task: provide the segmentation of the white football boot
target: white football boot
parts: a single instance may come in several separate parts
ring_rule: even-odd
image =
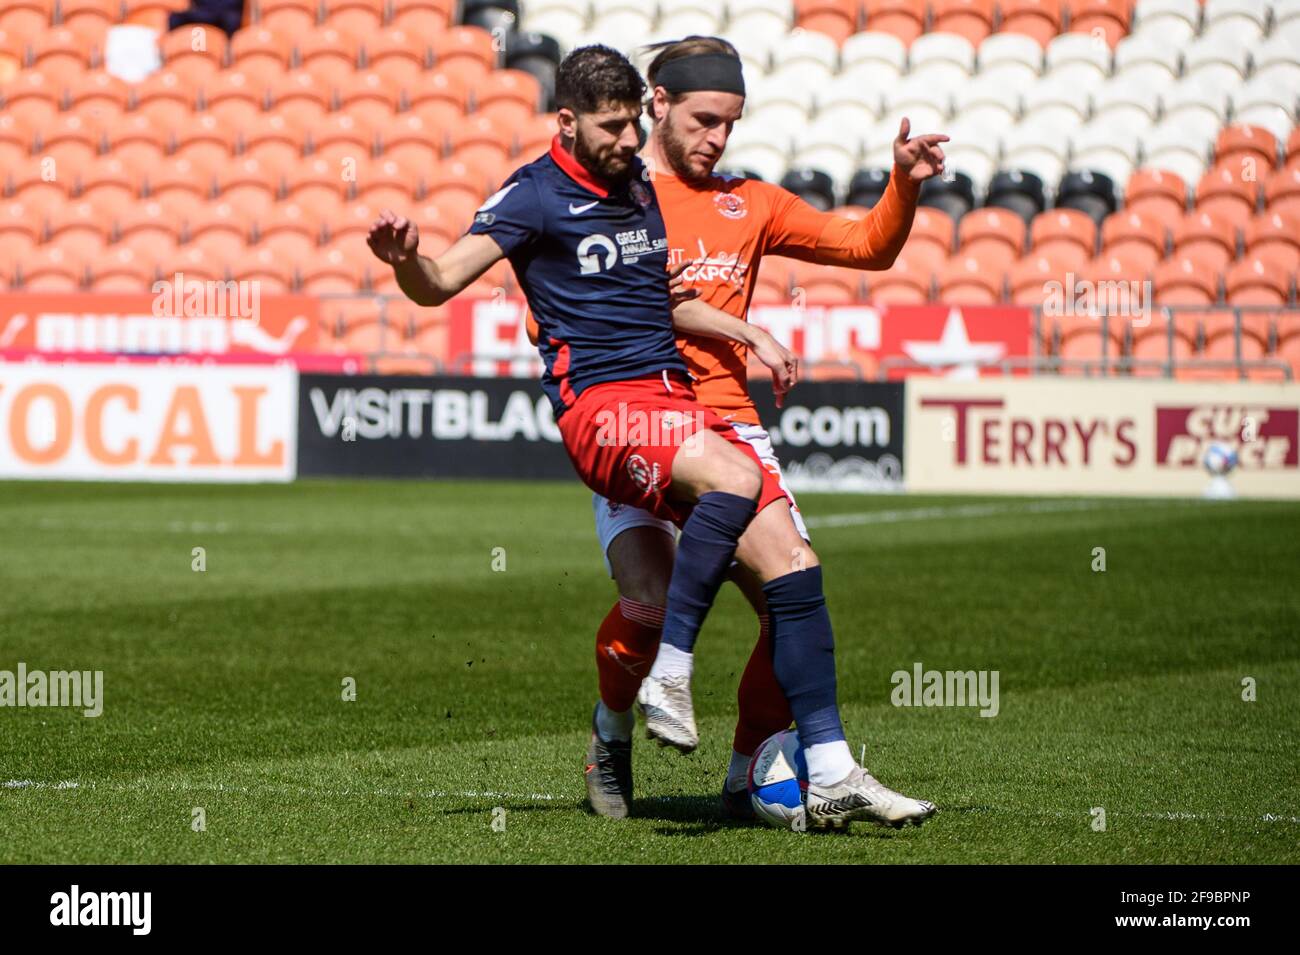
[[[927,801],[910,798],[883,785],[859,765],[843,781],[831,786],[818,786],[809,781],[806,794],[806,809],[809,828],[843,829],[852,821],[865,821],[897,828],[910,824],[919,826],[936,812],[935,805]]]
[[[637,697],[638,707],[645,721],[647,738],[655,739],[661,746],[672,746],[684,753],[691,753],[698,745],[699,739],[693,712],[693,706],[690,689],[690,677],[684,675],[661,680],[648,675],[642,682]]]

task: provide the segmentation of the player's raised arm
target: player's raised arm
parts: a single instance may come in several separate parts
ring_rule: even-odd
[[[368,236],[368,244],[376,256],[393,267],[398,283],[404,293],[418,304],[425,306],[441,305],[464,289],[504,256],[503,250],[491,236],[468,233],[435,259],[420,255],[418,229],[415,223],[386,209],[372,226]]]
[[[944,171],[944,155],[940,144],[950,138],[938,133],[910,138],[910,121],[904,116],[894,145],[894,166],[886,189],[880,200],[863,219],[857,220],[819,211],[792,194],[785,193],[775,207],[772,220],[773,242],[766,251],[820,264],[879,270],[888,269],[894,262],[909,235],[921,183]]]

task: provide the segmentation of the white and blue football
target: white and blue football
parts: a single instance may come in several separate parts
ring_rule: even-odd
[[[748,775],[748,788],[753,808],[757,816],[768,824],[781,828],[800,830],[806,829],[805,799],[808,782],[807,766],[797,730],[789,729],[771,736],[760,746],[751,759]]]
[[[1208,447],[1205,453],[1203,461],[1204,466],[1211,475],[1218,476],[1225,476],[1233,471],[1239,463],[1237,451],[1226,444],[1215,442]]]

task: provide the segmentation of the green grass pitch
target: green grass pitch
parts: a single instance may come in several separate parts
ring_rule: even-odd
[[[898,832],[857,824],[848,836],[801,834],[724,822],[716,801],[729,751],[736,683],[757,627],[735,588],[726,587],[700,638],[695,688],[703,743],[689,758],[637,739],[635,818],[616,823],[584,813],[581,765],[595,691],[593,632],[614,596],[595,545],[589,496],[579,484],[304,481],[293,485],[244,487],[8,483],[0,486],[0,670],[103,670],[104,713],[96,719],[66,708],[0,708],[0,863],[231,862],[1295,863],[1300,860],[1300,587],[1300,504],[803,495],[836,626],[840,696],[851,748],[882,781],[941,806],[927,826]],[[895,708],[890,675],[920,662],[926,669],[999,671],[1000,714],[983,719],[974,708]],[[344,678],[355,679],[356,701],[343,701]],[[1092,570],[1097,547],[1105,548],[1106,572]],[[195,548],[204,547],[206,571],[193,570]],[[1095,831],[1093,808],[1105,810],[1105,831]],[[1258,698],[1242,700],[1247,676]]]

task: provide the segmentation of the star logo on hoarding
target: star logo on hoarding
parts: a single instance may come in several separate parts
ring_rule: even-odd
[[[995,361],[1003,357],[1006,351],[1006,344],[999,342],[971,342],[960,308],[953,307],[948,314],[940,339],[936,341],[920,341],[906,340],[902,342],[903,349],[910,358],[933,368],[946,368],[945,377],[962,380],[978,378],[980,365]]]

